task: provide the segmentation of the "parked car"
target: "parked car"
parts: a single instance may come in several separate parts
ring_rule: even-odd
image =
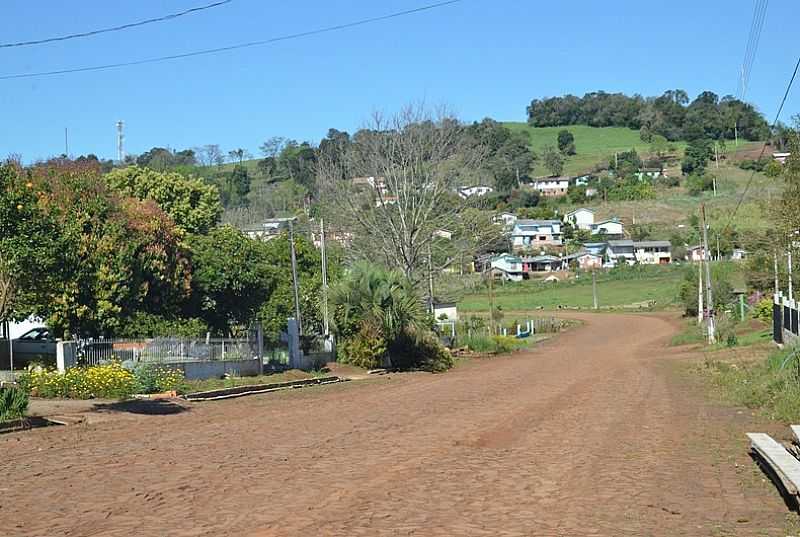
[[[15,369],[24,367],[33,362],[40,362],[45,365],[56,365],[56,342],[47,327],[36,327],[26,332],[18,338],[13,339],[13,356]],[[0,339],[0,369],[6,370],[10,368],[8,339]]]

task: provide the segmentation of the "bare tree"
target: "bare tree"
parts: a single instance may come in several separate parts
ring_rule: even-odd
[[[452,255],[440,261],[436,267],[432,266],[433,249],[443,236],[458,235],[463,223],[462,216],[468,205],[458,194],[459,178],[463,171],[479,169],[485,153],[467,138],[464,126],[452,116],[442,111],[434,116],[420,106],[408,106],[393,117],[385,119],[378,114],[374,115],[368,128],[362,129],[343,147],[329,146],[319,154],[317,169],[319,191],[326,215],[337,228],[347,231],[352,237],[350,252],[354,257],[383,261],[387,266],[400,268],[414,285],[419,285],[432,272],[453,261]]]
[[[221,165],[224,163],[224,156],[218,144],[208,144],[203,146],[194,148],[195,156],[202,166]]]
[[[228,152],[228,158],[232,161],[237,161],[241,165],[244,159],[249,159],[253,156],[246,150],[241,148],[237,148]]]
[[[266,158],[273,158],[277,157],[285,146],[287,142],[286,138],[276,136],[270,138],[260,145],[259,149]]]

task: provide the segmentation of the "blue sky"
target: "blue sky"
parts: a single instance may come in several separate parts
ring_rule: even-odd
[[[526,0],[465,0],[459,4],[357,28],[259,47],[170,62],[97,72],[0,81],[0,155],[19,152],[27,162],[64,152],[64,127],[69,128],[70,154],[94,153],[107,159],[115,156],[115,121],[126,121],[126,151],[137,154],[157,145],[180,149],[216,142],[225,150],[242,147],[256,154],[259,143],[273,135],[317,142],[331,126],[352,132],[363,124],[373,110],[391,112],[414,100],[447,105],[466,121],[484,118],[525,121],[525,108],[532,98],[600,90],[657,95],[670,88],[684,88],[692,96],[706,88],[722,95],[735,92],[753,10],[753,1],[607,1],[537,2]],[[231,4],[171,21],[95,37],[41,46],[0,49],[0,75],[127,61],[267,38],[422,6],[426,0],[268,2],[261,0],[234,0]],[[175,12],[206,3],[211,0],[168,0],[140,2],[3,0],[0,42],[34,39],[116,25]],[[771,0],[747,96],[771,121],[800,50],[795,30],[799,7],[793,0]],[[791,94],[782,119],[800,111],[800,81]]]

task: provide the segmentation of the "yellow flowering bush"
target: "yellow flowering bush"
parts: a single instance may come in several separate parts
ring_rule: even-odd
[[[62,374],[55,370],[38,367],[32,369],[22,376],[21,382],[30,392],[32,396],[43,397],[55,397],[84,399],[93,398],[111,398],[120,399],[129,397],[137,391],[137,382],[134,374],[116,362],[107,364],[82,368],[73,368]]]

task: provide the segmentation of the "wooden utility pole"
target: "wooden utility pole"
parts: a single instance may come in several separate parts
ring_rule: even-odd
[[[598,309],[598,300],[596,282],[596,269],[592,269],[592,281],[593,303],[593,309],[596,310]]]
[[[708,312],[707,317],[707,329],[708,343],[712,344],[716,343],[715,326],[714,309],[710,265],[710,258],[706,218],[705,205],[701,203],[701,209],[703,232],[703,243],[705,264],[706,288],[706,308]]]
[[[324,218],[320,217],[320,231],[321,253],[322,277],[322,287],[323,331],[323,335],[327,337],[329,335],[328,300],[327,262],[325,237],[324,222]]]
[[[303,334],[299,296],[299,289],[297,273],[297,267],[295,247],[294,239],[293,220],[289,220],[289,227],[290,249],[293,284],[294,302],[296,319],[298,328],[298,332],[301,336]]]

